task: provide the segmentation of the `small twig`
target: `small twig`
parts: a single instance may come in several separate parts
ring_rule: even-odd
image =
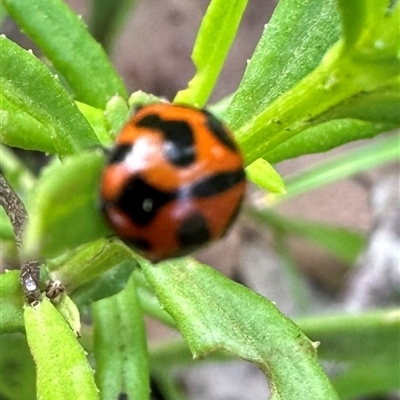
[[[19,253],[22,242],[23,229],[28,219],[28,215],[23,203],[4,177],[0,173],[0,204],[4,209],[9,218],[12,225],[18,251]],[[21,267],[21,272],[20,279],[23,290],[25,294],[26,300],[29,304],[36,303],[40,298],[39,280],[40,276],[40,264],[36,261],[30,261],[22,263]]]
[[[9,218],[12,225],[17,246],[18,250],[19,250],[21,244],[23,231],[24,226],[28,218],[27,212],[23,203],[4,177],[0,173],[0,204],[4,209]]]

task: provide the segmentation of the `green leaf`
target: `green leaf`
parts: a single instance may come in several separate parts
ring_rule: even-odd
[[[228,115],[242,148],[247,164],[252,162],[304,130],[317,125],[321,116],[326,120],[333,117],[329,111],[364,93],[384,90],[394,90],[398,87],[399,71],[399,62],[398,58],[399,46],[398,14],[399,6],[392,13],[384,12],[380,8],[372,20],[374,25],[365,24],[362,28],[369,33],[364,35],[359,47],[349,49],[341,39],[334,44],[324,56],[319,65],[296,85],[269,104],[262,102],[263,106],[249,114],[243,111],[244,98],[236,104],[234,98],[231,104],[232,113]],[[246,99],[251,98],[258,106],[259,81],[255,78],[253,84],[253,93],[247,93]],[[335,13],[329,10],[329,2],[319,2],[332,22]],[[311,31],[313,27],[308,20],[306,26],[302,27],[306,31]],[[303,8],[304,13],[312,4],[311,0]],[[258,71],[258,76],[263,77],[262,73]],[[343,114],[342,118],[351,117]]]
[[[10,221],[6,213],[3,208],[0,207],[0,239],[3,240],[14,240],[14,234],[12,226]]]
[[[118,294],[95,303],[92,305],[94,330],[94,353],[96,361],[96,381],[101,393],[101,399],[107,400],[109,399],[126,398],[138,400],[148,400],[150,392],[149,383],[149,372],[146,337],[142,312],[137,296],[134,278],[132,275],[126,288]]]
[[[323,123],[332,119],[352,118],[357,120],[369,122],[382,125],[387,124],[387,130],[400,126],[400,115],[399,111],[400,103],[400,75],[393,81],[390,86],[369,92],[361,93],[354,96],[332,108],[318,117],[318,121]]]
[[[365,245],[365,237],[359,233],[351,231],[347,229],[310,221],[289,219],[268,210],[252,210],[250,215],[258,221],[268,224],[271,228],[287,235],[294,235],[311,241],[321,246],[345,263],[352,264],[356,259],[363,249]]]
[[[325,316],[310,317],[298,320],[298,324],[311,339],[321,341],[319,349],[321,359],[328,360],[333,368],[333,382],[342,399],[352,399],[360,396],[383,393],[398,389],[400,372],[399,353],[400,309],[394,310],[379,310],[366,312],[355,315],[349,314],[340,314]]]
[[[99,277],[77,288],[72,294],[73,301],[81,308],[85,307],[92,303],[114,295],[118,293],[126,287],[129,278],[137,264],[135,260],[127,260],[106,271]]]
[[[4,37],[0,37],[1,68],[0,73],[1,94],[0,103],[0,138],[2,142],[11,146],[57,153],[60,157],[77,152],[89,147],[99,143],[87,121],[73,103],[69,95],[47,68],[30,52],[24,50]]]
[[[286,179],[286,185],[287,193],[283,199],[287,199],[350,176],[396,160],[400,160],[400,135],[396,133],[384,139],[376,140],[356,149],[350,150],[334,157]],[[280,199],[271,197],[272,202]]]
[[[254,183],[262,188],[266,189],[273,193],[282,194],[286,192],[283,179],[281,177],[271,165],[266,161],[262,159],[259,159],[246,168],[246,175],[248,179]]]
[[[51,274],[52,280],[59,280],[68,290],[71,293],[77,288],[97,278],[105,272],[123,261],[127,259],[131,256],[129,249],[118,240],[113,240],[102,238],[83,245],[48,262],[47,267]]]
[[[74,93],[74,98],[79,101],[100,108],[104,108],[108,100],[114,95],[119,94],[126,97],[126,91],[120,79],[100,45],[91,37],[81,19],[73,13],[62,0],[49,0],[45,2],[27,2],[23,0],[3,0],[3,4],[9,14],[26,34],[37,44],[56,69],[66,80]]]
[[[226,122],[235,130],[247,123],[252,118],[260,113],[270,104],[280,96],[291,88],[314,69],[318,65],[326,51],[339,39],[340,31],[339,16],[336,9],[336,0],[321,1],[317,0],[280,0],[270,20],[266,26],[263,34],[247,67],[243,78],[226,113]],[[279,119],[278,113],[275,118]]]
[[[2,399],[13,400],[36,400],[36,387],[35,383],[36,377],[34,363],[27,344],[25,335],[18,333],[12,334],[2,335],[0,339],[0,394]],[[22,316],[22,308],[21,313]]]
[[[192,58],[196,68],[196,74],[188,84],[188,88],[179,92],[174,99],[174,103],[188,104],[199,108],[203,107],[209,98],[235,36],[243,13],[247,4],[247,0],[232,0],[228,2],[224,0],[212,0],[202,21],[193,51]]]
[[[28,202],[28,213],[30,218],[25,231],[23,244],[21,251],[27,259],[41,259],[45,257],[54,257],[69,249],[99,238],[110,233],[102,216],[98,203],[98,189],[102,167],[104,163],[104,155],[100,153],[85,153],[78,156],[70,157],[62,164],[54,162],[44,169]]]
[[[149,284],[145,279],[141,270],[136,270],[134,273],[137,286],[137,294],[142,308],[145,314],[153,317],[161,322],[166,325],[172,328],[176,328],[176,324],[172,318],[165,310],[161,309],[160,304],[152,288]]]
[[[93,400],[99,399],[98,391],[95,384],[92,370],[87,360],[83,349],[67,323],[46,297],[42,302],[34,307],[25,306],[24,315],[28,344],[36,364],[37,381],[37,398],[43,400],[54,400],[55,396],[67,400],[74,400],[78,399]]]
[[[388,56],[398,56],[400,37],[400,31],[398,28],[400,6],[397,0],[393,2],[386,0],[363,0],[355,2],[350,2],[343,0],[338,0],[339,10],[341,14],[345,51],[353,52],[357,56],[370,58],[374,58],[380,53],[379,58],[385,58]],[[390,3],[393,3],[391,10]]]
[[[108,131],[108,124],[106,118],[104,114],[104,110],[97,108],[92,107],[84,103],[76,102],[76,105],[80,111],[85,117],[90,124],[97,137],[102,145],[109,145],[111,141],[110,133],[109,135]]]
[[[65,320],[68,324],[76,337],[80,337],[81,333],[81,325],[80,314],[79,310],[77,306],[71,299],[66,292],[62,292],[56,299],[53,304],[57,310]]]
[[[21,109],[21,105],[9,101],[4,95],[7,91],[13,91],[12,87],[6,88],[2,81],[1,90],[5,92],[0,93],[0,138],[1,142],[14,147],[30,150],[37,150],[49,153],[56,153],[59,149],[62,157],[64,152],[73,152],[73,148],[69,148],[68,144],[64,147],[68,147],[63,151],[62,148],[63,144],[61,143],[57,146],[57,142],[51,140],[52,132],[54,132],[51,127],[48,128],[41,123],[27,112]],[[31,109],[30,112],[36,111]]]
[[[82,113],[90,123],[100,141],[103,146],[108,146],[112,145],[115,138],[127,121],[130,114],[130,108],[127,101],[120,96],[115,95],[107,102],[105,110],[92,107],[86,104],[77,102],[78,107]]]
[[[161,304],[174,318],[195,358],[203,357],[214,350],[226,350],[254,363],[268,376],[273,400],[282,399],[287,400],[303,398],[308,399],[339,399],[322,371],[316,359],[316,351],[313,345],[297,326],[280,313],[273,304],[254,292],[230,280],[211,268],[197,263],[189,258],[181,261],[159,263],[156,267],[144,262],[141,263],[147,279],[154,287]]]
[[[7,180],[13,189],[18,193],[20,197],[25,197],[27,193],[31,191],[35,183],[35,178],[33,174],[15,153],[5,146],[0,145],[0,170]]]
[[[0,274],[0,333],[24,332],[23,313],[24,296],[23,294],[20,282],[20,271],[11,271]]]
[[[130,112],[130,108],[128,102],[120,96],[113,96],[109,101],[106,106],[104,113],[110,128],[109,129],[111,138],[115,139],[116,136],[120,131],[129,118]]]
[[[96,0],[92,2],[92,8],[90,13],[89,28],[95,39],[100,42],[108,52],[112,49],[113,44],[124,24],[125,20],[129,17],[131,10],[136,5],[136,0],[118,0],[111,2],[107,0]]]
[[[265,159],[272,163],[276,163],[303,155],[308,154],[312,154],[325,152],[352,141],[372,138],[381,133],[393,129],[394,125],[388,124],[372,123],[348,119],[338,119],[321,124],[303,131],[265,154]]]

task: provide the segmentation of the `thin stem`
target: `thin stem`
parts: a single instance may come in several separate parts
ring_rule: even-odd
[[[24,226],[28,219],[28,215],[25,207],[23,203],[16,193],[6,180],[4,176],[0,174],[0,204],[4,209],[11,222],[13,228],[17,249],[19,250],[21,246]],[[20,279],[23,290],[25,294],[26,300],[29,304],[37,303],[40,297],[39,281],[40,275],[40,264],[35,261],[22,262]]]
[[[0,173],[0,204],[4,209],[9,218],[12,225],[18,250],[21,244],[22,238],[23,229],[26,222],[28,218],[27,212],[23,203],[4,177]]]

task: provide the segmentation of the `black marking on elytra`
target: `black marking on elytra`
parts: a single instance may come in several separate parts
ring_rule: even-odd
[[[110,152],[108,160],[109,164],[116,164],[120,163],[125,160],[125,159],[127,155],[132,149],[132,145],[130,144],[120,144],[116,146],[110,151]]]
[[[207,125],[210,130],[219,141],[233,151],[237,152],[237,147],[234,141],[231,136],[227,130],[223,125],[216,117],[206,110],[202,110],[203,114],[207,117]]]
[[[183,220],[181,224],[178,229],[177,235],[179,241],[182,246],[199,246],[209,241],[211,237],[210,231],[206,220],[204,216],[200,213],[193,213]]]
[[[132,246],[137,249],[143,251],[150,251],[152,250],[152,246],[149,241],[143,238],[137,238],[129,237],[124,239],[126,241],[128,245]]]
[[[128,394],[124,392],[122,392],[118,394],[118,396],[117,400],[129,400]]]
[[[138,175],[137,175],[129,179],[121,196],[116,202],[116,206],[121,209],[124,213],[128,215],[132,222],[139,226],[146,226],[152,222],[160,208],[161,208],[167,203],[175,199],[175,192],[164,192],[157,189],[148,184]]]
[[[164,154],[168,161],[179,167],[185,167],[195,162],[196,154],[195,155],[194,136],[193,131],[188,123],[184,121],[165,120],[161,118],[156,114],[149,114],[141,119],[135,124],[139,127],[144,127],[156,129],[163,134],[165,142],[163,148]]]
[[[242,182],[245,178],[245,174],[243,168],[233,172],[223,172],[218,174],[212,175],[192,184],[189,188],[181,189],[184,192],[189,192],[188,195],[199,198],[205,198],[214,196],[227,190],[234,186],[236,184]]]

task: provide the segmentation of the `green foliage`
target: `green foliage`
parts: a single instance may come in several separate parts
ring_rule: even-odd
[[[121,392],[138,400],[149,399],[149,370],[169,399],[180,399],[167,374],[169,366],[193,362],[186,347],[167,345],[160,351],[148,351],[143,326],[143,314],[151,315],[171,327],[179,329],[194,357],[230,358],[221,349],[255,363],[268,378],[273,400],[338,399],[338,395],[319,365],[314,344],[306,337],[323,342],[319,352],[320,358],[346,366],[331,379],[341,398],[396,389],[398,369],[395,359],[399,319],[398,312],[379,311],[374,314],[319,317],[297,321],[302,330],[277,310],[273,303],[190,258],[165,262],[154,267],[116,240],[109,239],[110,232],[98,211],[98,185],[105,158],[98,146],[109,144],[136,105],[154,101],[154,96],[137,91],[129,99],[121,80],[100,45],[91,37],[83,23],[61,0],[38,1],[2,0],[5,11],[39,47],[51,65],[46,64],[5,37],[0,37],[0,140],[4,145],[57,155],[36,178],[6,146],[0,146],[0,168],[27,206],[29,218],[21,251],[22,259],[43,261],[41,281],[60,280],[82,312],[92,314],[94,331],[84,327],[82,341],[96,360],[95,378],[82,348],[65,319],[73,323],[75,310],[68,296],[58,310],[45,298],[35,307],[25,306],[18,271],[0,274],[0,331],[2,335],[0,395],[11,400],[35,398],[33,362],[27,355],[27,345],[18,332],[26,332],[29,349],[35,361],[37,398],[94,399],[116,398]],[[388,137],[343,154],[283,181],[271,164],[306,154],[323,152],[355,140],[370,138],[400,126],[399,1],[373,0],[347,1],[281,0],[265,29],[237,91],[212,108],[233,128],[246,160],[249,179],[272,192],[267,199],[281,201],[341,178],[399,158],[398,136]],[[203,107],[212,92],[247,4],[245,0],[230,1],[212,0],[203,21],[191,56],[197,70],[187,89],[178,93],[174,101]],[[269,211],[250,212],[255,219],[269,225],[280,238],[294,234],[318,244],[348,264],[354,261],[366,240],[356,232],[305,221],[294,221]],[[126,9],[134,4],[133,0],[117,1],[111,13],[105,1],[99,0],[89,22],[93,32],[109,50]],[[9,245],[14,235],[4,213],[0,213],[0,244]],[[15,380],[5,380],[11,355],[7,343],[14,344]],[[100,21],[105,21],[104,38],[99,36]],[[376,363],[385,364],[376,375]],[[16,389],[16,382],[27,382]]]
[[[216,350],[224,350],[255,363],[271,381],[271,399],[312,398],[337,399],[336,394],[325,377],[316,360],[316,350],[313,344],[294,323],[284,317],[273,304],[254,292],[228,279],[213,269],[189,260],[181,262],[165,262],[155,268],[148,263],[141,263],[146,276],[155,289],[161,304],[176,322],[195,358],[201,358]],[[306,377],[315,383],[310,387],[300,383]],[[172,267],[174,274],[170,273]]]
[[[72,101],[70,96],[58,81],[57,76],[51,74],[44,64],[37,59],[31,52],[24,50],[4,37],[0,37],[0,50],[2,63],[1,86],[1,141],[6,144],[24,149],[39,150],[49,153],[56,153],[61,157],[69,154],[73,154],[98,143],[90,126]]]
[[[74,334],[65,320],[46,297],[40,304],[34,307],[25,305],[24,316],[27,341],[36,365],[37,399],[50,399],[56,397],[74,400],[78,399],[95,400],[100,398],[94,380],[93,373],[86,359],[85,353]],[[59,374],[61,370],[69,372]]]
[[[98,183],[100,179],[101,167],[104,161],[103,155],[99,153],[86,153],[81,155],[68,158],[62,165],[56,160],[43,171],[39,182],[30,199],[30,222],[27,227],[22,250],[26,257],[33,259],[61,254],[65,250],[72,249],[78,245],[110,233],[99,213],[98,200]]]
[[[119,394],[124,393],[130,398],[146,399],[150,393],[149,382],[149,367],[146,338],[142,310],[137,296],[134,276],[132,275],[125,289],[115,295],[97,302],[93,304],[94,346],[94,355],[96,359],[96,380],[102,399],[117,399]]]
[[[45,7],[40,3],[31,3],[27,5],[24,0],[2,0],[3,4],[9,14],[19,25],[28,36],[38,45],[57,71],[65,79],[73,93],[75,99],[95,107],[103,108],[108,100],[114,95],[126,96],[126,91],[120,78],[116,73],[109,60],[99,44],[91,37],[81,19],[71,11],[65,3],[59,0],[47,0]]]
[[[189,104],[200,108],[204,106],[208,99],[215,84],[239,25],[243,13],[247,4],[247,0],[234,0],[227,2],[224,0],[214,0],[210,4],[201,24],[197,39],[193,49],[192,58],[197,70],[195,75],[188,85],[188,88],[178,93],[174,100],[177,103]]]
[[[389,309],[363,313],[358,315],[333,315],[322,317],[310,317],[297,321],[299,325],[310,338],[318,338],[322,343],[319,349],[319,354],[324,360],[336,362],[336,370],[333,379],[334,384],[341,398],[348,399],[372,393],[382,393],[394,390],[399,387],[400,366],[398,357],[399,351],[400,311]]]
[[[36,400],[36,378],[34,362],[29,348],[27,344],[25,335],[18,333],[12,334],[2,334],[0,342],[0,381],[1,395],[7,399],[12,400]],[[12,370],[13,374],[10,374],[10,366],[13,366]]]

